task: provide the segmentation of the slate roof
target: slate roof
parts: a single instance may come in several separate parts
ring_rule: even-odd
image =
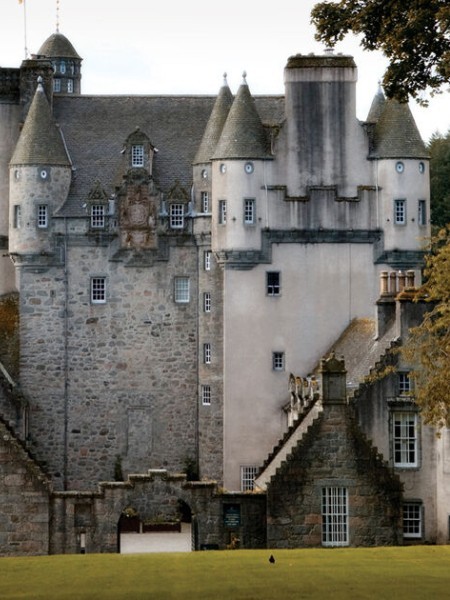
[[[255,101],[251,95],[247,84],[244,82],[239,88],[227,118],[221,134],[220,139],[213,156],[214,159],[224,159],[267,158],[270,156],[267,145],[267,136],[256,107]]]
[[[81,59],[72,44],[63,34],[57,32],[48,37],[40,48],[37,54],[40,56],[44,56],[50,58],[64,58]]]
[[[158,188],[166,195],[177,180],[188,192],[192,183],[192,166],[217,96],[54,96],[54,115],[62,130],[73,165],[76,170],[67,201],[60,214],[85,216],[82,206],[97,179],[107,194],[113,193],[124,173],[122,150],[126,139],[137,127],[149,137],[150,141],[158,150],[154,159],[153,175]],[[284,116],[284,96],[261,96],[255,98],[255,105],[264,122],[280,123]]]
[[[16,165],[48,165],[69,166],[70,162],[60,132],[53,119],[47,98],[41,83],[39,83],[37,88],[17,144],[10,163]]]
[[[366,121],[372,123],[376,123],[380,116],[383,111],[385,102],[385,96],[380,86],[377,92],[372,101]]]
[[[396,100],[388,99],[384,102],[383,108],[377,122],[374,130],[373,149],[371,153],[371,157],[378,158],[426,158],[429,156],[413,117],[407,103],[400,103]]]
[[[233,96],[225,80],[215,103],[199,148],[194,161],[194,164],[210,162],[218,143],[225,123],[231,107],[233,103]]]

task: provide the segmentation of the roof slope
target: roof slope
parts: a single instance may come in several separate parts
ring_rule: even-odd
[[[70,166],[70,161],[65,148],[60,132],[53,119],[48,101],[43,88],[42,83],[38,83],[36,91],[13,155],[11,159],[11,164],[16,165],[61,165]]]
[[[225,81],[220,91],[215,103],[199,148],[194,161],[195,164],[209,162],[214,153],[231,107],[233,103],[233,97],[229,87]]]
[[[48,37],[40,48],[37,54],[40,56],[44,56],[50,58],[68,58],[79,59],[81,58],[76,51],[72,44],[63,34],[57,32]]]
[[[54,114],[64,134],[70,156],[76,170],[67,201],[60,214],[85,216],[85,211],[82,207],[94,182],[99,179],[104,190],[109,194],[115,191],[114,187],[123,175],[122,150],[126,139],[137,127],[148,136],[151,142],[158,150],[154,158],[153,173],[156,185],[166,194],[177,181],[188,190],[192,183],[192,166],[217,96],[62,96],[54,98]],[[265,121],[279,123],[284,117],[284,96],[260,96],[255,101],[258,112]]]
[[[250,93],[247,83],[245,81],[239,88],[232,106],[229,113],[221,134],[220,139],[213,156],[214,159],[225,159],[268,158],[269,154],[267,150],[267,140],[266,133],[257,110],[254,100]]]
[[[428,154],[413,117],[407,103],[400,103],[391,99],[387,99],[384,104],[382,111],[378,119],[374,132],[374,145],[371,156],[378,158],[427,158]]]

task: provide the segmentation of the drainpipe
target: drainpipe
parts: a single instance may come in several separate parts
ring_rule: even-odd
[[[64,425],[63,442],[64,446],[63,467],[63,489],[67,491],[68,483],[68,411],[69,395],[68,364],[69,360],[68,355],[68,315],[69,293],[68,270],[68,232],[67,217],[64,217],[64,321],[63,326],[64,348]]]

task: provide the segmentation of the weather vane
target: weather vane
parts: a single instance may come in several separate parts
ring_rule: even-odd
[[[59,33],[59,21],[60,13],[59,15],[60,4],[60,0],[56,0],[56,32]]]

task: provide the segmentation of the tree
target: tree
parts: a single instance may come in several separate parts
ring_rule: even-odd
[[[444,228],[433,238],[431,252],[426,256],[425,281],[419,292],[417,299],[424,299],[430,303],[430,309],[425,315],[420,325],[410,330],[410,335],[400,351],[407,362],[415,366],[412,375],[415,382],[415,399],[420,408],[426,423],[439,427],[450,426],[450,391],[449,378],[450,356],[450,224]]]
[[[312,21],[316,28],[316,39],[332,47],[350,32],[362,35],[361,46],[368,50],[381,50],[390,61],[383,79],[383,87],[388,97],[393,97],[405,103],[410,95],[424,103],[420,98],[422,93],[429,89],[433,93],[440,91],[445,83],[450,81],[450,4],[448,0],[342,0],[338,2],[321,2],[314,7],[311,13]]]
[[[434,228],[441,228],[446,226],[450,221],[450,129],[445,136],[438,134],[433,134],[428,145],[428,149],[430,153],[430,175],[431,197],[431,221]]]

